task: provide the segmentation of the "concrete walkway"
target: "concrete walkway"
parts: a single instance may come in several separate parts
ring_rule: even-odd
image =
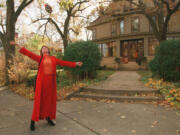
[[[144,85],[140,80],[139,82],[140,78],[140,74],[139,76],[138,73],[134,71],[118,71],[113,74],[106,80],[102,82],[97,84],[97,85],[90,86],[91,88],[95,88],[111,90],[154,90],[152,89],[144,86]]]
[[[180,112],[176,110],[148,104],[132,104],[122,103],[110,104],[98,102],[73,101],[59,102],[57,104],[57,117],[56,121],[57,123],[55,127],[48,126],[46,121],[41,121],[36,124],[36,129],[33,133],[29,129],[30,119],[32,110],[33,102],[23,98],[15,94],[9,90],[0,91],[0,135],[179,135],[178,130],[180,130]]]

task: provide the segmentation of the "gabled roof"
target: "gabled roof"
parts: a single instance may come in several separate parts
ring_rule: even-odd
[[[131,13],[135,11],[134,10],[138,9],[136,8],[131,6],[126,2],[128,1],[120,1],[118,2],[112,2],[104,12],[104,15],[100,15],[95,21],[91,22],[89,26],[86,28],[90,29],[94,26],[104,23],[114,20],[116,20],[118,18],[122,18],[122,16],[129,14],[133,14]]]
[[[93,26],[107,22],[113,19],[114,18],[110,15],[101,15],[103,16],[99,16],[95,21],[91,22],[89,26],[87,28],[89,29]]]

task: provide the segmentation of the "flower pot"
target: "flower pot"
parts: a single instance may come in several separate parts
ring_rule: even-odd
[[[126,65],[128,62],[128,57],[124,57],[123,63],[124,62]]]

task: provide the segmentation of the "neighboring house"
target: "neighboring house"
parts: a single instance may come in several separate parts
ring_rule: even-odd
[[[113,12],[120,12],[120,16],[104,15],[100,15],[95,21],[90,24],[87,28],[92,31],[92,40],[98,44],[102,55],[103,56],[102,65],[106,65],[108,67],[114,68],[115,66],[114,57],[128,57],[129,61],[135,63],[135,58],[134,53],[135,55],[136,50],[139,50],[139,53],[151,60],[155,53],[155,47],[160,44],[159,43],[155,38],[152,32],[152,29],[147,19],[144,15],[140,14],[135,14],[135,9],[130,5],[126,4],[125,6],[120,5],[116,5],[116,10]],[[167,39],[180,39],[180,15],[177,13],[172,16],[170,21],[168,27]],[[154,19],[156,19],[155,16]]]

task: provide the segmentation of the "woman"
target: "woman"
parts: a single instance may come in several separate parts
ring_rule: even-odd
[[[64,61],[60,60],[53,56],[50,56],[50,52],[47,46],[44,46],[42,47],[40,52],[41,56],[37,55],[22,47],[13,41],[12,40],[9,44],[14,45],[20,48],[19,52],[27,56],[33,60],[39,63],[39,67],[37,75],[34,103],[30,128],[32,131],[35,130],[35,122],[40,120],[45,119],[48,121],[48,124],[54,126],[55,124],[52,120],[56,118],[56,71],[56,65],[65,66],[69,67],[74,68],[77,66],[82,66],[82,62],[74,62]]]

